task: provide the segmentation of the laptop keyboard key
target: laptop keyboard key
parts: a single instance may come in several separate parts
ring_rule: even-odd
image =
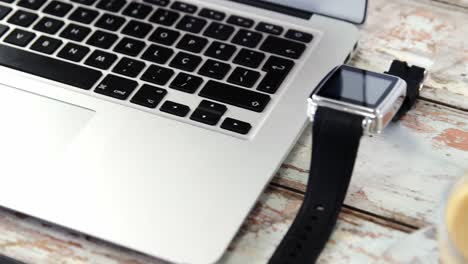
[[[152,22],[163,25],[168,26],[172,26],[180,16],[178,13],[164,9],[160,8],[148,19]]]
[[[145,61],[146,60],[160,64],[165,64],[174,53],[175,52],[171,49],[162,46],[151,44],[148,48],[143,54],[142,57]]]
[[[179,52],[172,61],[171,60],[170,66],[182,70],[191,72],[195,70],[201,62],[202,58],[198,56],[193,55],[183,52]]]
[[[9,14],[12,10],[10,7],[5,7],[7,6],[0,5],[0,20],[2,19]]]
[[[247,135],[251,128],[251,126],[249,123],[234,119],[230,118],[226,118],[221,125],[221,128],[224,129],[237,133]]]
[[[79,42],[85,39],[91,31],[91,29],[86,27],[80,26],[76,24],[69,24],[60,34],[61,37]]]
[[[8,35],[6,37],[4,41],[11,44],[23,47],[27,46],[36,35],[36,34],[31,32],[19,29],[15,29]]]
[[[199,104],[198,108],[203,110],[212,112],[217,114],[222,115],[227,111],[227,107],[224,105],[206,100],[201,100],[203,101]]]
[[[195,93],[195,92],[200,86],[203,83],[203,79],[199,77],[184,73],[180,72],[172,82],[170,85],[170,89],[171,88],[185,92],[190,93]]]
[[[112,31],[116,31],[124,24],[126,20],[122,17],[112,15],[108,14],[103,14],[96,23],[95,26],[101,28]]]
[[[109,73],[95,89],[94,91],[97,93],[112,97],[117,99],[124,100],[128,98],[128,97],[134,90],[137,86],[139,84],[135,81],[114,75],[110,74]]]
[[[227,25],[215,22],[212,22],[208,27],[203,34],[206,36],[217,39],[222,40],[226,40],[231,36],[234,31],[234,27]]]
[[[24,27],[29,27],[38,17],[39,16],[33,13],[21,10],[17,10],[8,20],[8,24],[9,23]]]
[[[35,30],[50,34],[55,34],[58,30],[62,28],[64,24],[65,23],[59,20],[47,17],[44,17],[40,20],[38,21],[34,27],[34,31]]]
[[[154,65],[151,65],[145,72],[142,76],[141,79],[148,82],[159,85],[165,85],[173,75],[175,72],[171,69]]]
[[[70,0],[73,2],[79,3],[85,5],[92,5],[97,1],[95,0]]]
[[[288,30],[285,36],[285,37],[290,39],[307,43],[311,42],[313,38],[313,35],[311,34],[295,30],[289,29],[291,30]]]
[[[190,34],[186,34],[179,42],[176,47],[180,49],[186,50],[191,52],[198,53],[202,51],[206,45],[207,45],[208,41],[207,39],[196,36]]]
[[[115,34],[109,33],[102,31],[98,30],[93,33],[89,39],[88,38],[87,44],[101,48],[106,49],[110,48],[115,42],[118,38],[119,37]]]
[[[21,0],[16,4],[19,6],[30,9],[37,10],[47,1],[45,0]]]
[[[273,94],[276,92],[294,65],[293,61],[273,56],[267,60],[267,61],[261,70],[268,72],[258,86],[257,90]]]
[[[254,22],[252,19],[250,19],[238,16],[232,15],[232,17],[231,15],[227,21],[227,23],[243,27],[249,28],[253,26]]]
[[[170,101],[165,101],[167,102],[164,102],[160,109],[160,111],[175,115],[181,117],[185,117],[188,113],[190,110],[190,108],[188,106],[174,102]]]
[[[158,27],[149,38],[150,41],[166,45],[172,45],[177,40],[180,35],[181,34],[177,31],[176,31],[161,27]]]
[[[206,84],[202,89],[199,94],[202,97],[229,104],[250,110],[257,112],[262,112],[265,108],[270,100],[270,96],[256,92],[230,85],[215,81],[210,80]]]
[[[51,54],[55,52],[62,44],[63,42],[60,40],[45,36],[41,36],[35,41],[31,47],[31,49],[39,52],[47,54]]]
[[[197,7],[194,5],[178,1],[175,1],[171,6],[172,9],[188,13],[192,14],[196,12],[197,11]]]
[[[87,47],[79,45],[72,43],[67,43],[61,50],[58,54],[58,57],[64,58],[64,59],[73,61],[77,62],[81,61],[89,52],[91,50]]]
[[[199,122],[209,125],[213,126],[217,124],[221,118],[222,115],[218,115],[220,114],[214,112],[208,111],[202,108],[197,108],[192,114],[189,119]]]
[[[210,9],[204,8],[199,12],[199,16],[215,20],[222,21],[226,16],[226,14],[222,12]]]
[[[4,35],[9,29],[9,27],[5,25],[0,24],[0,36],[1,38],[3,34]]]
[[[151,6],[139,3],[130,3],[125,9],[123,12],[124,15],[129,16],[136,18],[143,19],[145,18],[151,13],[153,9]]]
[[[260,73],[258,72],[239,67],[237,67],[233,72],[228,79],[228,82],[245,87],[250,88],[252,88],[259,78],[260,77]]]
[[[281,35],[284,29],[280,26],[263,22],[260,22],[256,27],[255,29],[258,31],[276,35]]]
[[[257,68],[262,62],[265,58],[265,54],[263,53],[247,49],[242,49],[234,59],[233,62],[240,65],[252,68]]]
[[[131,56],[136,56],[144,49],[145,45],[146,44],[142,41],[137,40],[125,37],[126,38],[121,39],[114,49],[114,51]]]
[[[232,41],[233,43],[241,45],[252,48],[256,47],[261,40],[263,36],[259,33],[242,29],[237,32]]]
[[[134,20],[132,20],[123,28],[122,33],[128,35],[139,38],[144,38],[152,29],[153,28],[151,24],[141,22]]]
[[[73,11],[72,13],[69,18],[69,19],[74,21],[79,22],[86,24],[90,24],[99,14],[97,11],[81,7],[80,7]]]
[[[231,67],[229,64],[224,63],[209,59],[204,64],[200,69],[198,73],[201,75],[220,80],[224,78],[229,71]]]
[[[130,102],[150,108],[155,108],[162,100],[167,93],[168,92],[164,89],[156,87],[146,84],[144,84],[133,97]]]
[[[203,28],[206,25],[207,21],[202,19],[197,18],[190,16],[184,16],[179,22],[176,27],[178,29],[186,31],[193,33],[199,33]]]
[[[105,70],[109,69],[112,64],[117,60],[117,55],[98,50],[96,50],[86,59],[85,64],[94,67]]]
[[[44,8],[43,12],[48,14],[60,17],[64,17],[72,8],[73,6],[70,4],[58,1],[52,1]]]
[[[163,7],[168,5],[169,4],[169,0],[144,0],[144,2],[151,4],[157,5],[159,6],[163,6]]]
[[[121,74],[130,77],[135,77],[143,70],[145,66],[144,62],[139,61],[124,57],[117,64],[113,69],[112,71],[115,73]]]
[[[236,47],[232,45],[227,44],[215,41],[211,43],[211,44],[208,48],[205,53],[205,55],[217,59],[226,61],[230,59],[236,50]]]
[[[306,47],[305,44],[300,43],[272,36],[268,36],[261,46],[260,50],[272,53],[278,55],[287,57],[297,59],[301,56],[304,51]]]
[[[124,0],[102,0],[97,4],[97,8],[113,12],[118,12],[126,3],[126,1]]]

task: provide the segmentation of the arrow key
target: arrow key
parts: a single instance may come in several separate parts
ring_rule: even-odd
[[[250,130],[251,128],[251,126],[249,123],[234,119],[230,118],[226,118],[223,122],[221,126],[221,128],[234,132],[246,135]]]
[[[188,106],[174,102],[170,101],[166,101],[161,107],[160,110],[167,113],[182,117],[185,117],[188,113],[190,110],[190,108]]]
[[[222,114],[221,115],[217,112],[205,110],[204,108],[197,108],[190,117],[191,120],[193,120],[206,124],[211,125],[215,125],[218,123],[220,119]]]

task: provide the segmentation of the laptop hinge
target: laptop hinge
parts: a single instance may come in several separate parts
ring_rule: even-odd
[[[304,19],[310,19],[312,15],[312,13],[298,9],[277,4],[260,0],[229,0],[236,2],[265,9],[276,12],[296,17]]]

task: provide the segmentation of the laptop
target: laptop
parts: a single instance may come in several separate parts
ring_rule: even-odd
[[[346,61],[358,41],[358,25],[365,20],[366,0],[235,0],[146,0],[140,1],[118,0],[0,0],[0,113],[2,125],[0,132],[0,205],[173,263],[214,263],[220,258],[258,198],[294,144],[306,123],[306,99],[316,85],[331,68]]]

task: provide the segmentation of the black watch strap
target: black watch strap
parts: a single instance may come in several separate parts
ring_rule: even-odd
[[[360,141],[363,131],[362,123],[363,117],[327,108],[320,108],[315,112],[313,127],[313,133],[312,156],[313,160],[303,203],[291,227],[271,258],[269,264],[306,264],[314,263],[332,232],[347,191]]]

